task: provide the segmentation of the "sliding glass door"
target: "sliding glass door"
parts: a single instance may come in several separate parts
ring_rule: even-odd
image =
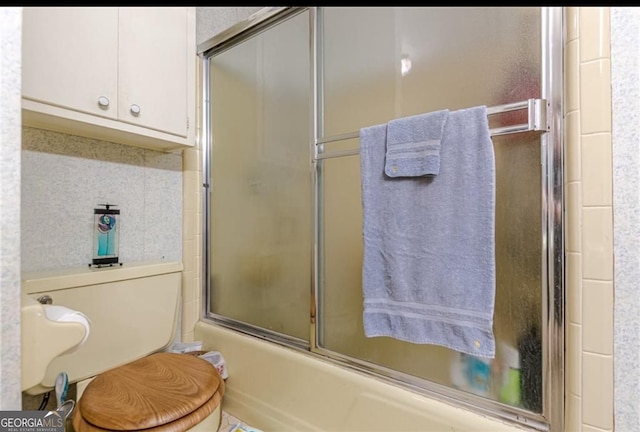
[[[362,273],[363,240],[360,159],[357,154],[340,155],[346,149],[358,149],[358,139],[332,140],[338,135],[355,133],[362,127],[388,122],[393,119],[445,109],[453,110],[481,105],[493,106],[541,97],[541,14],[539,8],[344,8],[322,8],[320,24],[319,74],[323,77],[320,140],[324,142],[319,162],[321,231],[319,344],[322,348],[448,387],[456,386],[494,400],[500,400],[500,372],[511,365],[514,354],[527,366],[528,380],[517,404],[540,413],[542,409],[542,289],[542,250],[541,143],[539,133],[525,133],[494,137],[496,184],[496,299],[494,326],[497,354],[490,366],[496,371],[489,386],[477,387],[466,381],[454,382],[461,366],[458,352],[441,346],[413,344],[387,337],[365,338],[363,324]],[[526,111],[491,116],[491,127],[526,122]]]
[[[205,251],[206,319],[269,340],[287,345],[433,395],[543,430],[562,421],[563,375],[563,331],[562,218],[560,213],[562,184],[560,121],[561,30],[559,9],[526,7],[322,8],[272,8],[260,19],[255,18],[234,29],[203,53],[205,125]],[[495,309],[493,324],[497,356],[479,365],[487,369],[488,383],[481,389],[472,382],[475,359],[443,346],[410,343],[388,337],[365,338],[363,323],[363,231],[358,129],[417,114],[447,109],[451,111],[483,105],[501,111],[488,119],[492,131],[523,124],[532,131],[493,135],[495,162]],[[502,113],[505,105],[521,102],[525,108]]]
[[[311,116],[310,83],[309,12],[300,14],[209,59],[210,74],[209,91],[211,115],[209,240],[208,249],[210,260],[210,311],[213,316],[290,337],[306,344],[309,339],[309,317],[312,240],[311,219],[311,165],[309,157],[310,120]]]

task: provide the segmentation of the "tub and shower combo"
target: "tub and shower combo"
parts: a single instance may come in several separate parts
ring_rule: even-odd
[[[453,430],[458,431],[563,430],[564,353],[562,177],[562,8],[369,8],[266,8],[200,45],[201,97],[203,309],[193,337],[225,355],[230,374],[223,409],[264,430]],[[442,137],[439,170],[431,179],[396,180],[391,173],[367,173],[362,144],[369,128],[387,124],[387,147],[393,121],[446,110],[450,124],[455,113],[485,107],[491,183],[486,200],[471,192],[466,200],[445,194],[437,200],[460,210],[436,217],[426,213],[427,225],[442,227],[428,237],[430,264],[439,265],[445,276],[432,272],[416,278],[421,286],[435,279],[463,285],[440,297],[439,305],[403,311],[405,317],[415,317],[428,309],[441,317],[451,333],[431,343],[393,337],[406,322],[377,316],[384,311],[394,314],[413,302],[367,300],[367,286],[380,265],[366,266],[378,244],[378,257],[391,267],[398,263],[385,233],[371,234],[371,223],[400,227],[396,234],[420,231],[396,217],[407,208],[398,199],[372,213],[369,179],[376,179],[374,194],[387,186],[431,188],[452,177],[447,156],[455,144]],[[490,278],[467,277],[477,255],[470,247],[446,248],[452,241],[472,241],[482,229],[461,230],[457,224],[480,206],[491,218],[484,252],[491,251]],[[472,298],[488,280],[491,290],[474,300],[480,312],[459,318],[443,313]],[[464,333],[482,320],[485,339]],[[461,265],[451,258],[452,249],[470,254]],[[431,198],[408,194],[407,207]],[[482,181],[476,174],[464,187],[477,188]],[[451,336],[467,343],[464,349],[451,345]],[[482,300],[488,300],[490,315],[481,315]],[[453,177],[470,179],[464,169]]]

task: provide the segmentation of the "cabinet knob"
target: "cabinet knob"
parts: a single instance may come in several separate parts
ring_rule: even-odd
[[[139,114],[141,110],[140,106],[139,106],[136,104],[132,104],[130,108],[131,113],[135,116],[139,115]]]
[[[108,98],[104,96],[100,96],[98,99],[98,105],[103,108],[104,108],[108,107],[110,102]]]

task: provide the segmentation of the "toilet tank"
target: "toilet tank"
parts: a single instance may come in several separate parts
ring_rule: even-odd
[[[49,391],[54,387],[56,376],[63,371],[69,375],[69,382],[77,382],[163,349],[170,345],[174,339],[180,302],[182,264],[178,262],[154,261],[153,262],[127,263],[121,266],[98,269],[86,267],[56,271],[22,273],[22,295],[36,300],[46,295],[52,299],[52,304],[63,306],[84,313],[91,322],[89,335],[85,342],[72,352],[58,356],[50,362],[40,383],[24,391],[33,395]],[[35,352],[22,352],[23,356],[38,356],[37,347]],[[22,334],[23,339],[30,336]]]

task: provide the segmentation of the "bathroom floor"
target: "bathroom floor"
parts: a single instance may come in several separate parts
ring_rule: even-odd
[[[221,421],[220,426],[217,432],[263,432],[260,430],[250,426],[239,419],[224,411],[222,411],[221,416]]]

